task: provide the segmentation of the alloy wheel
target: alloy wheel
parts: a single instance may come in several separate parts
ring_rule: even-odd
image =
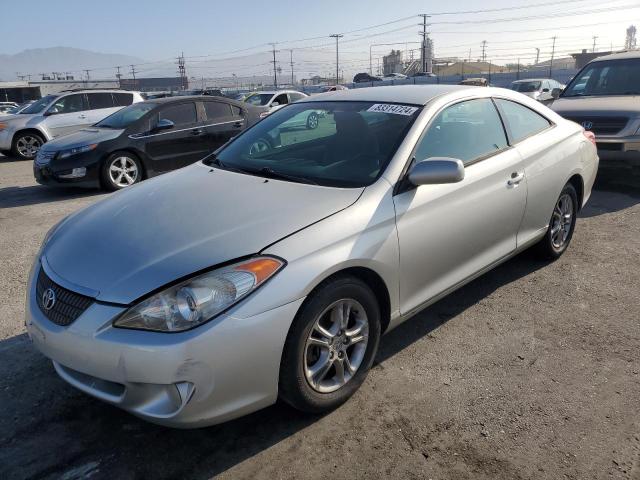
[[[122,188],[129,186],[136,182],[138,180],[139,172],[136,162],[130,158],[125,156],[121,156],[115,158],[111,163],[108,170],[110,179],[115,186]]]
[[[38,137],[30,135],[24,135],[17,139],[16,148],[19,154],[24,157],[31,158],[35,156],[39,150],[42,144],[41,140]]]
[[[572,229],[574,210],[574,202],[570,195],[565,193],[559,197],[552,215],[551,226],[551,240],[552,244],[555,249],[561,249],[566,243]]]
[[[363,362],[369,337],[369,322],[365,311],[361,304],[353,299],[342,299],[335,302],[325,309],[316,319],[304,346],[304,374],[310,386],[315,390],[321,393],[330,393],[336,391],[352,379]]]

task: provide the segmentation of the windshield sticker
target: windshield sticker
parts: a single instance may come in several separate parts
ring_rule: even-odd
[[[375,104],[366,111],[373,112],[388,113],[409,116],[416,112],[419,108],[417,107],[403,105],[391,104]]]

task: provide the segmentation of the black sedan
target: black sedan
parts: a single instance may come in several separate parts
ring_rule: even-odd
[[[34,162],[34,176],[39,183],[49,185],[74,185],[118,190],[150,177],[194,163],[217,149],[240,132],[257,122],[267,109],[220,97],[191,96],[158,99],[134,104],[122,109],[90,127],[69,135],[57,138],[43,145]]]

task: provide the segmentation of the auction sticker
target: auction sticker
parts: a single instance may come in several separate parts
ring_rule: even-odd
[[[417,107],[404,105],[390,104],[374,104],[366,111],[373,112],[386,113],[402,115],[409,116],[419,109]]]

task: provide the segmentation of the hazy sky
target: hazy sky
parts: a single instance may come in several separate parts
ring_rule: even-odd
[[[521,58],[524,64],[535,60],[535,47],[540,48],[540,61],[547,59],[551,52],[551,37],[556,35],[556,57],[593,46],[592,36],[597,35],[596,47],[601,50],[623,46],[626,28],[633,23],[640,27],[640,3],[636,0],[558,0],[554,2],[547,0],[454,0],[447,2],[430,2],[414,0],[342,0],[265,2],[261,1],[223,2],[192,0],[172,2],[138,0],[101,2],[69,0],[29,0],[29,23],[35,26],[27,32],[24,20],[3,22],[0,53],[13,54],[29,48],[68,46],[108,53],[130,54],[150,61],[170,60],[184,50],[190,75],[223,76],[233,71],[239,75],[268,73],[270,69],[268,51],[270,42],[278,42],[278,60],[285,71],[289,69],[289,49],[294,49],[297,75],[335,73],[334,40],[327,37],[332,33],[345,33],[340,43],[342,66],[347,72],[364,71],[368,68],[370,45],[376,43],[419,42],[418,13],[431,14],[429,30],[434,41],[436,56],[462,56],[477,59],[481,54],[481,40],[487,40],[486,53],[491,62],[502,64]],[[8,18],[20,19],[24,3],[13,0],[0,0],[1,5]],[[445,13],[522,7],[543,4],[547,5],[481,13]],[[374,60],[389,50],[392,46],[373,47]],[[404,50],[418,48],[418,44],[405,43],[392,47]],[[367,27],[402,20],[373,28]]]

